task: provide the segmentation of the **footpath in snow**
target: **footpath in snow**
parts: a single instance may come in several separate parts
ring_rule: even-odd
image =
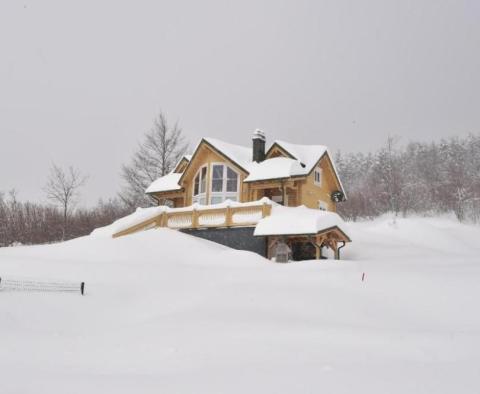
[[[342,261],[313,261],[288,264],[274,264],[252,253],[234,250],[168,229],[151,230],[116,239],[90,236],[55,245],[0,249],[0,276],[86,281],[86,294],[0,292],[0,393],[34,393],[38,394],[97,393],[388,393],[480,393],[480,242],[480,228],[456,223],[447,219],[400,219],[394,224],[388,218],[374,221],[347,225],[354,242],[346,246]]]

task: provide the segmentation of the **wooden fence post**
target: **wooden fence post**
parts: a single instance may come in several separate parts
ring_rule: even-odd
[[[199,224],[199,215],[198,211],[194,208],[192,211],[192,226],[193,228],[197,228]]]
[[[268,203],[263,203],[262,206],[262,218],[264,218],[270,215],[271,211],[271,205],[267,204]]]
[[[226,219],[225,223],[227,227],[228,227],[232,226],[233,222],[233,217],[232,210],[230,206],[227,206],[226,209]]]

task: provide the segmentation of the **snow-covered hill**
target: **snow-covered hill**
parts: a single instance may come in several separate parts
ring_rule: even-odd
[[[273,264],[252,253],[233,250],[171,230],[152,230],[117,239],[86,237],[56,245],[0,249],[0,277],[54,278],[86,282],[87,295],[0,292],[0,393],[70,394],[125,393],[480,393],[480,228],[464,225],[445,219],[400,219],[394,225],[388,218],[373,222],[351,224],[349,230],[354,242],[346,247],[343,261],[302,262],[291,264]]]

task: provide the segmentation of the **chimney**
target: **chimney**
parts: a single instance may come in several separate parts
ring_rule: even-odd
[[[253,142],[253,161],[258,162],[256,163],[262,162],[265,158],[265,145],[266,141],[265,134],[262,130],[258,129],[256,129],[253,134],[252,138]]]

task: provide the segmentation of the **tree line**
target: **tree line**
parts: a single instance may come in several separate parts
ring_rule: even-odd
[[[0,247],[22,244],[39,244],[56,242],[90,234],[95,228],[107,225],[118,219],[131,213],[138,207],[156,205],[156,201],[143,193],[149,184],[159,177],[169,173],[188,148],[181,130],[177,124],[170,125],[165,115],[161,112],[154,120],[152,128],[144,136],[130,162],[122,166],[121,172],[123,181],[123,187],[117,196],[106,201],[100,200],[96,206],[89,208],[77,208],[82,189],[89,178],[72,166],[64,168],[52,163],[43,191],[49,203],[38,203],[19,201],[16,190],[5,193],[0,192]]]
[[[79,208],[67,213],[67,227],[65,227],[65,220],[63,211],[54,205],[18,201],[15,191],[6,194],[0,192],[0,247],[7,246],[51,243],[83,236],[91,233],[95,228],[107,225],[131,212],[117,198],[106,201],[101,201],[93,208]]]
[[[337,153],[335,159],[337,168],[348,197],[347,201],[338,205],[338,211],[344,219],[353,221],[374,218],[386,213],[406,216],[411,214],[434,215],[453,212],[459,220],[480,223],[480,135],[470,135],[428,143],[413,142],[400,146],[398,139],[390,137],[380,149],[367,153]],[[73,167],[62,168],[53,163],[43,191],[50,204],[18,201],[16,192],[0,193],[0,247],[21,244],[40,244],[66,240],[89,234],[95,228],[107,225],[141,207],[158,204],[143,192],[149,184],[159,177],[169,173],[188,149],[182,130],[177,124],[170,125],[165,115],[160,113],[140,143],[130,162],[122,166],[123,187],[117,196],[90,208],[77,208],[80,192],[89,178]]]
[[[405,216],[412,214],[427,215],[436,215],[446,213],[454,213],[458,220],[476,223],[480,223],[480,135],[471,135],[428,143],[412,142],[400,147],[396,138],[389,138],[384,146],[375,152],[367,153],[351,153],[347,154],[337,153],[336,162],[339,173],[348,195],[348,200],[339,205],[339,212],[346,220],[371,219],[388,212]]]

